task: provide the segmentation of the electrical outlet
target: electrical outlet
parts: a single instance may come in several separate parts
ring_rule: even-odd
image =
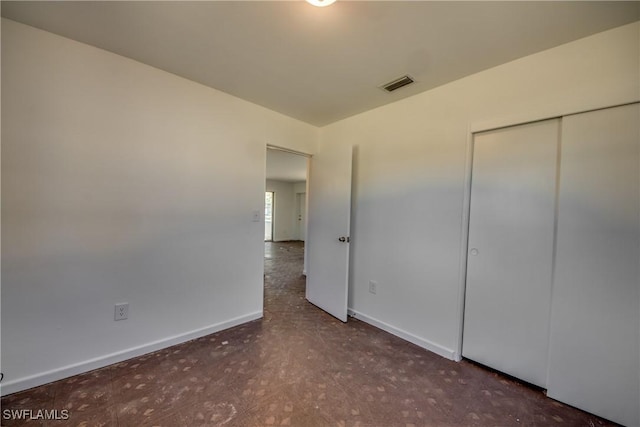
[[[369,292],[373,294],[376,294],[377,292],[378,283],[374,281],[369,281]]]
[[[116,321],[120,320],[124,320],[128,318],[129,307],[129,303],[119,303],[121,304],[116,304],[115,307],[114,320]]]

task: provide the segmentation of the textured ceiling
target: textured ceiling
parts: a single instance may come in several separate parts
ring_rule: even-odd
[[[321,126],[429,89],[505,62],[640,19],[640,1],[501,2],[361,1],[340,0],[330,7],[317,8],[300,1],[217,1],[171,2],[142,1],[84,2],[2,2],[2,16],[108,50],[220,90],[314,125]],[[391,94],[385,93],[379,86],[404,74],[410,74],[417,82]]]

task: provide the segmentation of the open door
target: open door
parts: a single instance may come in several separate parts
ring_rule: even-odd
[[[308,236],[306,248],[308,252],[308,263],[306,289],[306,297],[308,301],[342,321],[347,322],[347,314],[350,216],[351,200],[351,183],[352,149],[350,145],[323,145],[317,154],[311,157],[308,202]]]

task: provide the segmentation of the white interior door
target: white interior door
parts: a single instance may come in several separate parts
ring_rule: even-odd
[[[322,146],[318,153],[311,158],[308,200],[308,217],[306,249],[308,254],[306,293],[307,300],[342,321],[347,321],[347,308],[351,188],[352,146],[334,144]]]
[[[463,356],[542,387],[546,384],[548,349],[548,331],[551,291],[559,121],[555,119],[475,134],[474,146],[471,195],[463,344]]]
[[[304,241],[306,240],[306,193],[297,193],[297,227],[297,235],[299,240]]]
[[[640,145],[640,104],[629,105],[568,116],[563,119],[562,138],[562,160],[558,214],[557,253],[551,323],[548,396],[628,426],[640,425]]]

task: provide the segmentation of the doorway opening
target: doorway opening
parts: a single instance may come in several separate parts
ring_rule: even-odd
[[[309,156],[305,154],[293,152],[279,148],[268,146],[266,154],[265,212],[264,220],[265,226],[265,273],[276,268],[273,264],[285,259],[282,255],[297,253],[306,259],[304,248],[307,234],[307,184]],[[301,275],[306,274],[306,261],[299,266]]]

